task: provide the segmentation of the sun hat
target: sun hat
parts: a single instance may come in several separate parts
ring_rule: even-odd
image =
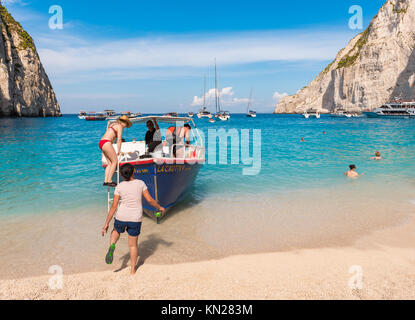
[[[130,128],[132,126],[132,122],[130,120],[128,116],[124,115],[119,118],[118,119],[118,120],[127,124],[127,128]]]

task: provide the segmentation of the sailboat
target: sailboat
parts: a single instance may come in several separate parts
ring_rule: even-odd
[[[211,119],[213,117],[211,113],[207,110],[206,105],[206,76],[204,76],[204,87],[203,98],[204,100],[203,104],[203,108],[197,113],[197,117],[200,119],[201,118],[207,118]]]
[[[226,111],[221,110],[220,99],[220,91],[218,83],[217,67],[216,60],[215,58],[215,83],[216,91],[215,89],[216,108],[216,112],[215,117],[222,121],[228,121],[230,118],[230,113]]]
[[[255,110],[254,112],[252,109],[252,101],[253,89],[251,88],[250,96],[247,108],[247,112],[246,115],[247,117],[256,118],[257,114]]]

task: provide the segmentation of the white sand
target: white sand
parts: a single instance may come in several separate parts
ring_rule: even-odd
[[[380,231],[356,241],[352,246],[327,248],[322,248],[250,255],[232,256],[224,259],[191,263],[167,265],[159,265],[145,264],[138,269],[136,276],[130,277],[128,268],[117,273],[110,271],[69,275],[63,275],[63,290],[51,290],[48,285],[49,276],[25,279],[5,280],[0,281],[0,299],[7,299],[415,299],[415,220],[402,226]],[[352,265],[362,266],[363,274],[362,289],[351,289],[348,283],[353,274],[348,273]],[[114,264],[114,271],[120,265]]]

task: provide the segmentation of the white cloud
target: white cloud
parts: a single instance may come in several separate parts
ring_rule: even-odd
[[[232,87],[226,87],[220,90],[220,102],[222,107],[231,107],[243,104],[248,103],[249,99],[247,98],[239,98],[235,97],[235,94]],[[205,95],[206,101],[206,106],[215,106],[215,92],[217,91],[213,88],[207,91]],[[191,105],[192,107],[197,106],[203,106],[204,100],[203,94],[202,96],[194,96],[193,101]]]
[[[286,93],[280,93],[276,91],[273,95],[273,99],[276,103],[277,102],[281,99],[289,95]]]
[[[129,39],[118,41],[111,40],[98,42],[69,36],[62,39],[62,34],[53,39],[49,35],[36,38],[40,56],[49,71],[58,74],[68,74],[83,71],[138,70],[146,68],[195,67],[206,67],[213,64],[213,58],[217,57],[220,66],[276,61],[328,60],[333,58],[338,50],[346,44],[351,34],[321,31],[299,31],[259,32],[248,32],[240,33],[207,35],[165,36]]]

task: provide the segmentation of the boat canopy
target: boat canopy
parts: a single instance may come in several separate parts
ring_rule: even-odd
[[[144,123],[148,121],[155,120],[160,123],[170,123],[185,122],[183,123],[193,122],[193,119],[189,117],[181,117],[161,116],[144,116],[142,117],[134,118],[129,120],[134,124],[135,123]],[[116,119],[111,119],[110,122],[116,121]]]

